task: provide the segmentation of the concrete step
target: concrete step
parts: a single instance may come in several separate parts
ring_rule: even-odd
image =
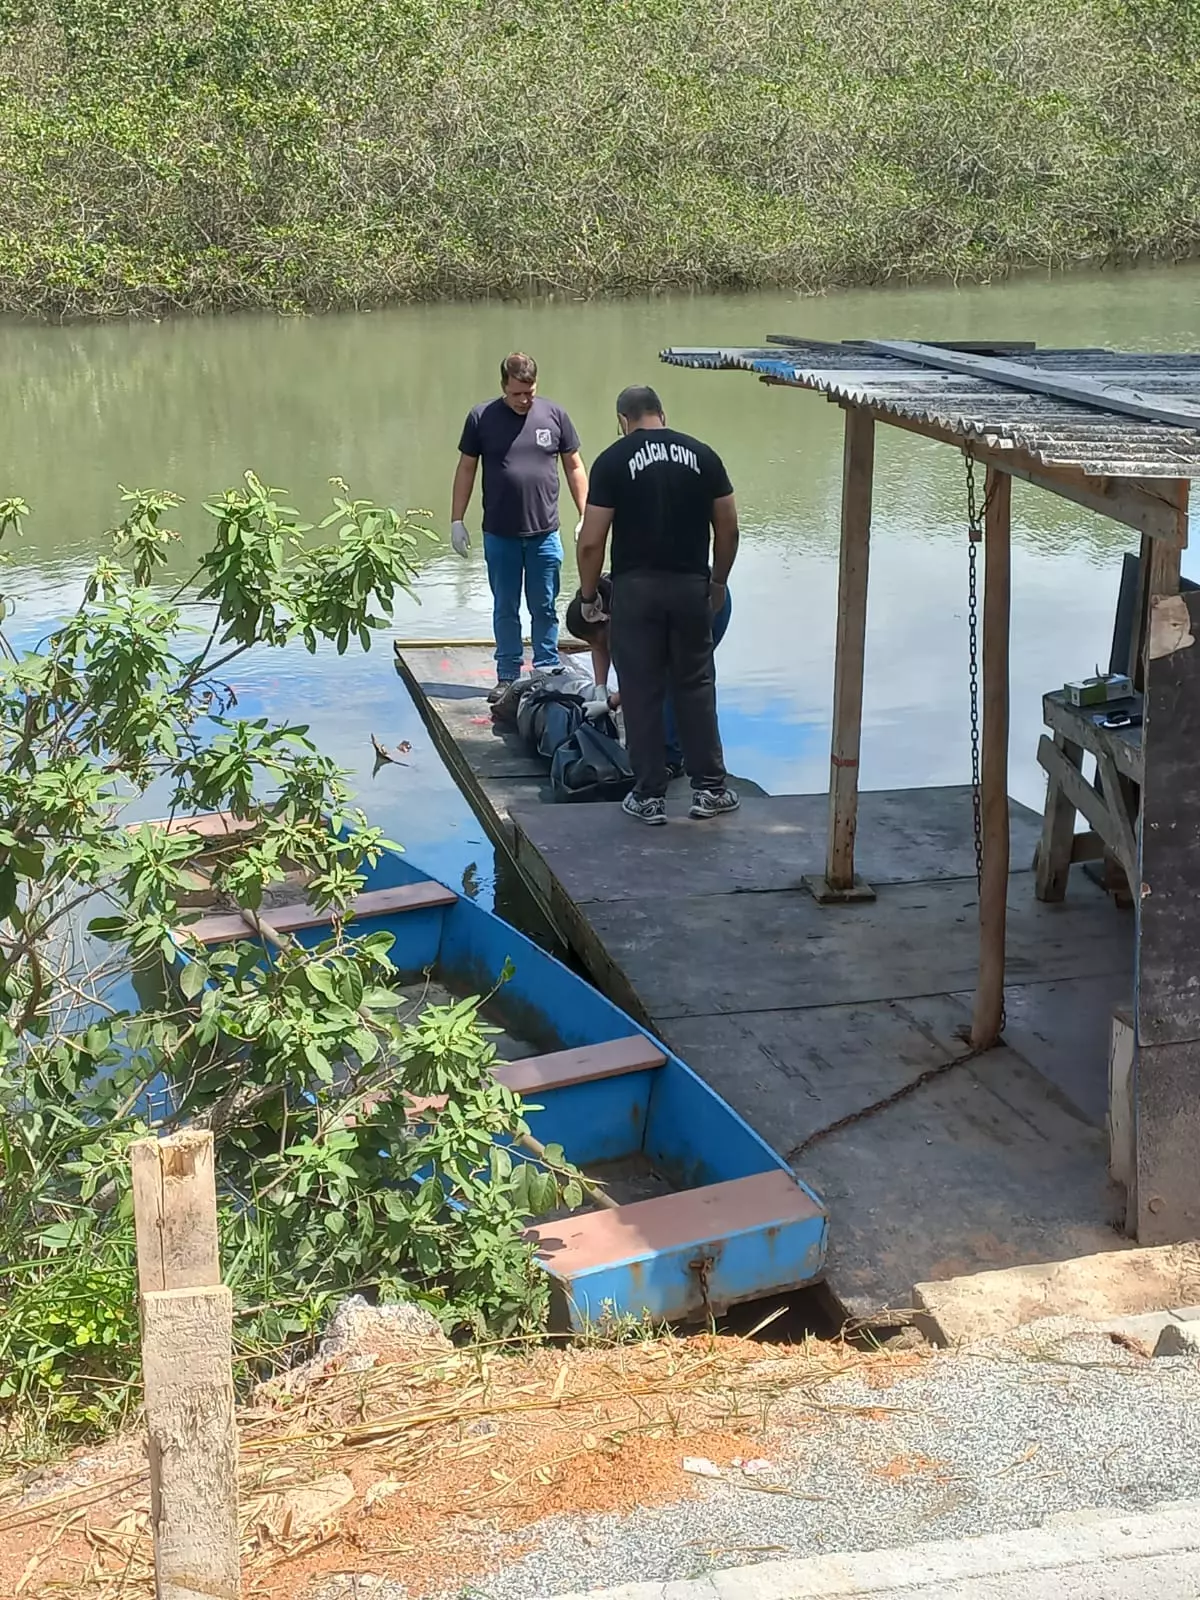
[[[932,1341],[947,1345],[964,1344],[1006,1332],[1030,1322],[1054,1316],[1074,1316],[1101,1323],[1200,1303],[1200,1243],[1137,1248],[1115,1242],[1111,1251],[1057,1261],[999,1269],[913,1286],[914,1319]]]

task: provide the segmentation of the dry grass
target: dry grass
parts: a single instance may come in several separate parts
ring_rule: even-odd
[[[747,1340],[703,1335],[595,1349],[535,1349],[522,1356],[479,1349],[382,1351],[371,1369],[353,1373],[332,1362],[297,1394],[269,1386],[240,1417],[242,1530],[246,1594],[298,1600],[324,1572],[371,1572],[401,1580],[415,1597],[474,1576],[536,1543],[535,1523],[557,1512],[622,1511],[681,1499],[700,1491],[681,1466],[684,1456],[705,1456],[725,1468],[738,1456],[759,1456],[785,1421],[790,1436],[839,1412],[886,1418],[889,1407],[840,1407],[824,1397],[826,1384],[852,1371],[882,1389],[923,1367],[921,1352],[861,1352],[841,1344],[764,1345]],[[148,1504],[144,1471],[114,1457],[117,1463],[33,1506],[0,1497],[0,1593],[40,1600],[67,1595],[83,1600],[134,1600],[154,1592]],[[347,1503],[327,1517],[306,1521],[293,1498],[297,1489],[342,1481]],[[744,1479],[746,1492],[785,1492],[766,1482]]]

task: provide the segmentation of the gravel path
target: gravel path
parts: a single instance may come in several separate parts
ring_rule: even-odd
[[[1200,1495],[1200,1359],[1185,1357],[1147,1362],[1087,1324],[1055,1318],[959,1354],[937,1354],[921,1372],[881,1391],[849,1378],[821,1389],[822,1413],[809,1412],[768,1450],[775,1470],[759,1479],[734,1482],[699,1480],[699,1498],[626,1516],[558,1517],[525,1531],[539,1548],[495,1574],[454,1592],[454,1600],[524,1600],[635,1581],[683,1579],[746,1563],[841,1550],[863,1550],[1035,1526],[1050,1514],[1093,1507],[1140,1511],[1165,1500]],[[872,1408],[869,1416],[836,1409]]]

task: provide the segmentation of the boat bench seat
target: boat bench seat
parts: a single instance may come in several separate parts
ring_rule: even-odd
[[[783,1170],[775,1169],[759,1174],[625,1204],[613,1209],[600,1209],[536,1225],[529,1230],[544,1264],[558,1277],[568,1277],[662,1253],[722,1244],[734,1235],[822,1218],[823,1213],[806,1190]]]
[[[458,898],[456,892],[433,880],[360,893],[351,904],[355,919],[432,908],[453,904]],[[187,926],[187,930],[206,945],[218,945],[255,936],[240,913],[215,913]],[[329,920],[328,913],[315,910],[306,904],[298,904],[272,908],[258,918],[265,927],[281,935],[326,924]]]
[[[528,1096],[587,1082],[663,1067],[667,1059],[663,1051],[644,1035],[636,1034],[617,1040],[498,1064],[496,1077],[516,1093]]]
[[[823,1268],[826,1225],[823,1209],[788,1171],[775,1170],[533,1225],[526,1233],[552,1280],[552,1324],[564,1330],[604,1324],[618,1306],[640,1303],[655,1308],[655,1315],[671,1321],[705,1320],[734,1304],[760,1297],[766,1282],[777,1292],[814,1282]]]
[[[514,1092],[528,1098],[553,1090],[645,1070],[654,1070],[665,1065],[666,1055],[644,1035],[638,1034],[606,1043],[497,1063],[494,1076]],[[446,1104],[447,1096],[418,1097],[410,1095],[407,1115],[410,1121],[422,1120],[427,1113],[440,1111]]]

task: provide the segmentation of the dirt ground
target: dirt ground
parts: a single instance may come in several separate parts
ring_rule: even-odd
[[[818,1430],[832,1408],[821,1401],[824,1384],[852,1372],[882,1391],[925,1367],[921,1350],[863,1352],[839,1343],[773,1344],[715,1335],[640,1341],[607,1347],[530,1348],[526,1354],[477,1348],[461,1351],[408,1335],[326,1359],[297,1382],[267,1385],[239,1415],[241,1523],[245,1595],[306,1600],[326,1574],[369,1573],[402,1582],[414,1600],[454,1588],[537,1546],[533,1525],[556,1512],[616,1511],[666,1504],[694,1495],[704,1479],[683,1465],[697,1457],[736,1473],[752,1463],[745,1487],[757,1489],[752,1467],[786,1426],[791,1448],[805,1429]],[[25,1482],[0,1483],[0,1594],[32,1600],[139,1600],[154,1593],[146,1461],[139,1436],[133,1433]]]

